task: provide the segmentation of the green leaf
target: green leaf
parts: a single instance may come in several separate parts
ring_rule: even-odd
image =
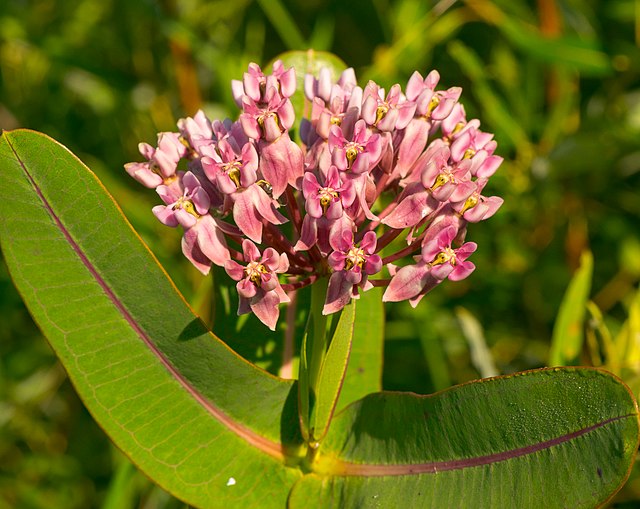
[[[354,300],[340,311],[338,319],[320,369],[317,383],[315,387],[316,395],[315,403],[312,410],[310,421],[311,436],[316,440],[321,440],[326,433],[335,409],[347,369],[349,360],[354,330],[354,322],[356,311],[356,305]]]
[[[299,470],[285,467],[285,461],[293,461],[299,440],[298,434],[295,384],[275,378],[242,359],[209,332],[193,313],[92,173],[66,149],[44,135],[28,131],[4,133],[0,139],[0,166],[3,175],[0,190],[0,238],[4,256],[15,282],[32,315],[55,350],[87,408],[123,452],[167,491],[197,507],[284,507],[291,484],[302,475]]]
[[[314,473],[301,478],[293,489],[289,502],[289,508],[395,507],[412,508],[434,507],[481,508],[489,507],[546,508],[589,508],[598,506],[614,494],[627,477],[638,445],[638,411],[633,397],[617,379],[605,371],[583,368],[555,368],[535,371],[466,384],[429,396],[395,393],[384,393],[368,396],[334,417],[331,427],[318,453]]]
[[[363,507],[593,507],[606,501],[626,479],[638,444],[638,412],[634,398],[620,381],[604,371],[576,368],[550,369],[465,384],[428,397],[398,393],[374,393],[350,405],[336,415],[312,463],[303,463],[304,449],[299,431],[296,384],[270,375],[242,359],[208,331],[193,313],[92,173],[65,148],[39,133],[17,130],[0,137],[0,242],[13,279],[34,317],[52,345],[89,410],[117,445],[154,481],[189,504],[202,508]]]
[[[557,317],[553,332],[549,364],[553,366],[564,365],[578,365],[584,337],[583,326],[587,303],[591,287],[591,282],[593,270],[593,258],[590,252],[586,251],[582,254],[579,268],[574,275],[564,296]]]
[[[347,370],[340,394],[336,410],[341,410],[349,404],[369,394],[382,390],[383,349],[384,345],[384,306],[382,302],[382,288],[374,288],[362,294],[357,304],[352,344]]]

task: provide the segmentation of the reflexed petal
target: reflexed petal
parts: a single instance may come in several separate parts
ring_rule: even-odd
[[[233,194],[233,217],[236,224],[245,235],[255,242],[262,243],[262,236],[263,224],[258,214],[254,203],[251,198],[251,193],[244,191]]]
[[[424,263],[419,263],[415,265],[410,265],[400,268],[392,279],[384,293],[382,300],[385,302],[396,302],[409,299],[416,296],[422,291],[428,275],[428,266]]]
[[[236,288],[240,297],[244,298],[249,299],[253,297],[257,294],[258,290],[255,284],[246,278],[241,280],[237,283]]]
[[[248,262],[255,261],[259,261],[261,257],[260,252],[253,242],[249,240],[245,239],[242,244],[242,247],[245,261]]]
[[[317,221],[309,215],[305,215],[302,225],[300,238],[294,246],[294,250],[299,251],[307,250],[317,243],[318,236]]]
[[[407,125],[401,142],[398,147],[398,160],[396,166],[396,170],[401,178],[405,177],[408,171],[418,158],[426,146],[428,139],[430,124],[422,118],[415,118]]]
[[[226,261],[230,259],[230,254],[226,244],[226,241],[222,232],[217,226],[216,220],[208,214],[199,218],[197,226],[193,229],[197,229],[197,235],[198,245],[203,253],[215,264],[219,266],[224,266]]]
[[[427,191],[421,191],[404,197],[392,212],[386,217],[382,219],[383,223],[394,228],[402,229],[416,225],[429,214],[434,211],[436,205]]]
[[[299,184],[297,180],[302,178],[304,173],[304,157],[302,151],[298,145],[291,140],[287,134],[284,134],[273,143],[260,143],[260,170],[265,178],[272,186],[273,197],[277,199],[283,194],[288,183],[297,188]]]
[[[273,224],[282,224],[288,222],[287,218],[278,212],[275,207],[277,202],[270,197],[259,185],[254,185],[242,192],[252,202],[257,212],[258,217],[268,221]]]
[[[345,273],[351,271],[337,271],[332,274],[329,281],[325,303],[322,313],[324,316],[339,311],[350,302],[353,289],[353,283],[348,280]]]
[[[226,272],[233,280],[238,281],[244,278],[244,267],[237,263],[236,261],[230,259],[225,262],[224,267]]]
[[[459,281],[469,276],[475,269],[475,265],[472,262],[466,261],[462,263],[457,264],[453,271],[448,276],[449,280],[454,281]]]
[[[157,217],[159,221],[167,226],[173,227],[177,227],[179,224],[174,212],[171,208],[163,205],[158,205],[153,207],[152,212]]]
[[[268,326],[271,330],[275,330],[276,325],[279,317],[279,309],[280,299],[275,291],[269,291],[262,294],[263,295],[258,294],[250,300],[250,305],[252,310],[258,319]]]
[[[211,260],[203,253],[198,245],[197,238],[197,232],[193,228],[185,231],[181,241],[182,251],[186,258],[190,260],[193,265],[206,276],[208,274],[211,266]]]

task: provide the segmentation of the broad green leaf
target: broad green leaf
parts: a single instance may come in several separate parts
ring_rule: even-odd
[[[577,368],[551,369],[470,383],[426,397],[399,393],[377,393],[356,401],[335,416],[313,462],[303,464],[304,449],[299,432],[296,384],[270,375],[242,359],[208,331],[193,313],[92,173],[66,149],[41,134],[19,130],[0,137],[0,242],[13,279],[34,317],[52,345],[89,410],[114,441],[152,480],[196,508],[295,507],[592,507],[606,501],[625,480],[638,445],[638,415],[636,403],[624,385],[604,371]]]
[[[554,327],[551,347],[549,364],[553,366],[564,365],[578,365],[583,342],[583,324],[590,291],[593,268],[593,258],[591,252],[585,251],[581,257],[580,266],[574,275],[563,298]]]
[[[384,345],[384,307],[382,301],[382,288],[374,288],[362,294],[356,305],[356,313],[351,351],[346,375],[345,375],[336,410],[339,411],[349,404],[369,394],[382,390],[383,349]]]
[[[334,417],[331,428],[317,455],[315,472],[300,479],[292,491],[289,507],[293,509],[310,507],[335,508],[349,507],[456,508],[591,508],[600,505],[617,491],[628,475],[638,444],[638,413],[633,397],[617,379],[605,371],[583,368],[557,368],[529,372],[466,384],[429,396],[395,393],[381,393],[368,396]]]
[[[302,475],[298,469],[285,468],[285,456],[297,447],[296,389],[293,383],[274,378],[244,360],[208,331],[193,313],[92,173],[66,149],[39,133],[15,130],[0,137],[0,165],[3,180],[0,189],[0,238],[4,255],[15,282],[33,316],[55,350],[87,408],[124,453],[166,490],[197,507],[284,507],[291,484]]]
[[[310,427],[313,431],[312,435],[317,440],[322,439],[325,435],[334,412],[345,376],[349,360],[354,330],[354,322],[356,311],[356,302],[351,302],[341,310],[335,328],[332,332],[326,355],[321,366],[316,387],[316,397],[310,420]]]

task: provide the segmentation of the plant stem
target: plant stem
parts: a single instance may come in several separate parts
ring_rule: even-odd
[[[312,316],[312,327],[313,329],[308,337],[311,337],[311,348],[310,357],[308,354],[309,378],[309,387],[312,393],[316,393],[316,388],[318,380],[318,375],[322,366],[326,352],[326,331],[327,317],[322,314],[322,310],[326,296],[327,284],[322,280],[311,286],[311,299],[310,316]]]

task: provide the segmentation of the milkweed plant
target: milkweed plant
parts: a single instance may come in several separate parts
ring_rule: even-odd
[[[321,314],[333,314],[374,286],[384,287],[383,301],[409,301],[413,306],[445,279],[456,281],[466,278],[476,267],[468,259],[478,246],[465,240],[468,225],[491,217],[503,203],[502,197],[483,195],[486,184],[502,162],[493,134],[481,131],[479,119],[467,120],[459,86],[437,91],[440,75],[434,70],[425,77],[415,71],[404,89],[396,83],[388,92],[371,80],[361,88],[351,67],[333,81],[329,67],[321,69],[317,78],[308,73],[304,78],[304,95],[310,105],[308,118],[300,120],[300,144],[293,141],[290,131],[296,120],[291,98],[297,88],[295,71],[277,60],[267,76],[256,63],[250,64],[241,81],[232,81],[233,96],[241,112],[237,120],[210,119],[201,111],[177,122],[178,132],[160,132],[156,147],[141,142],[138,149],[146,161],[126,164],[126,171],[145,187],[154,188],[164,203],[153,208],[153,213],[164,225],[183,228],[182,253],[205,275],[213,264],[221,266],[235,282],[239,298],[238,314],[252,313],[273,331],[278,320],[281,304],[289,301],[291,292],[312,284],[328,286]],[[403,243],[388,249],[398,237]],[[281,226],[289,222],[294,226],[285,231]]]
[[[503,162],[492,134],[481,130],[479,119],[467,119],[459,87],[441,87],[439,72],[413,73],[404,87],[396,83],[388,91],[372,81],[358,85],[353,68],[319,65],[306,75],[283,62],[311,60],[312,52],[275,61],[269,74],[254,62],[230,88],[240,112],[236,119],[210,119],[202,110],[177,122],[177,131],[158,133],[156,144],[139,143],[142,161],[125,164],[126,173],[159,196],[152,212],[163,225],[182,229],[181,252],[204,276],[215,270],[214,284],[237,289],[237,315],[253,314],[267,328],[293,340],[291,313],[307,324],[295,340],[299,362],[295,380],[273,376],[236,354],[198,319],[97,179],[75,156],[48,137],[21,129],[0,136],[0,239],[9,270],[29,309],[60,358],[83,401],[114,442],[154,481],[192,506],[217,508],[438,507],[477,508],[598,507],[611,498],[627,479],[639,443],[638,410],[634,397],[622,382],[602,369],[573,367],[545,369],[471,382],[429,396],[381,391],[381,364],[361,355],[368,341],[380,340],[374,356],[381,362],[384,319],[381,302],[407,301],[415,308],[440,282],[465,280],[476,269],[471,259],[478,246],[467,238],[469,226],[492,217],[504,200],[491,194],[489,180]],[[369,373],[365,383],[347,369],[355,356],[359,371]],[[277,326],[287,304],[286,324]],[[233,312],[223,320],[239,321]],[[296,299],[301,290],[311,299]]]

